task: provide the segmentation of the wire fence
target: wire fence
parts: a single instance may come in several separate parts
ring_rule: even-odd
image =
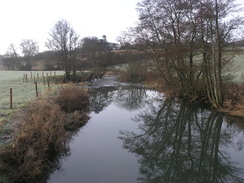
[[[21,106],[32,100],[55,87],[55,88],[58,87],[56,78],[57,79],[59,75],[63,72],[56,73],[56,71],[50,72],[52,71],[44,72],[30,72],[26,73],[18,71],[11,71],[3,73],[2,74],[2,70],[0,73],[0,120],[11,113],[12,109],[16,109]],[[18,72],[17,76],[11,76],[12,73],[13,75],[16,73]],[[12,92],[9,91],[12,90]]]

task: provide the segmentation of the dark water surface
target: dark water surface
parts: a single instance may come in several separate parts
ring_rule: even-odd
[[[228,183],[237,182],[244,182],[244,151],[243,147],[244,143],[244,132],[241,125],[237,124],[243,120],[229,117],[206,109],[198,104],[191,104],[187,101],[179,100],[171,100],[166,98],[161,94],[155,91],[146,89],[141,86],[131,86],[128,84],[115,82],[113,78],[107,78],[95,81],[91,87],[91,118],[85,127],[83,127],[70,144],[70,156],[64,157],[61,161],[61,169],[53,173],[48,182],[53,183],[140,183],[167,183],[224,182]]]

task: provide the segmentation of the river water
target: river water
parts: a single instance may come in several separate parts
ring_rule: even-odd
[[[97,80],[90,86],[91,120],[74,136],[70,146],[70,155],[62,158],[60,161],[61,168],[55,171],[50,177],[48,183],[139,183],[167,183],[224,182],[228,183],[237,182],[244,182],[244,151],[243,147],[244,143],[243,119],[232,118],[216,112],[207,109],[199,104],[177,99],[168,99],[162,94],[139,85],[131,85],[127,83],[122,83],[116,82],[114,77],[105,77],[105,78]]]

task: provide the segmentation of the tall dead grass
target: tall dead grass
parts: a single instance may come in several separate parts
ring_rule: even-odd
[[[244,118],[244,85],[238,84],[231,84],[233,85],[227,87],[229,88],[228,91],[226,93],[226,97],[225,95],[226,100],[225,100],[223,112],[229,113],[230,115]]]
[[[42,98],[28,105],[23,112],[20,120],[19,131],[17,136],[10,145],[0,152],[0,170],[9,177],[12,182],[26,182],[30,183],[39,182],[46,182],[46,179],[51,171],[58,166],[58,158],[68,153],[69,148],[68,143],[72,135],[71,129],[76,130],[70,127],[68,131],[66,127],[74,124],[73,120],[79,121],[83,125],[89,118],[84,113],[88,107],[88,97],[87,92],[72,85],[65,88],[61,91],[59,96],[54,100]],[[66,112],[71,112],[74,110],[80,110],[82,114],[77,116],[77,112],[68,115]],[[79,104],[79,102],[83,102],[81,106],[77,107],[75,106]]]
[[[88,97],[88,93],[85,89],[81,90],[80,89],[80,88],[73,84],[71,84],[61,90],[59,95],[57,99],[57,103],[61,106],[62,110],[63,110],[68,113],[73,112],[77,110],[84,110],[88,104],[89,102]]]

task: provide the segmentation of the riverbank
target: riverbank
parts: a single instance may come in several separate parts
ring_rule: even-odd
[[[182,96],[180,91],[176,88],[170,88],[159,82],[163,82],[159,80],[155,80],[153,81],[148,81],[144,82],[146,85],[164,93],[169,97],[174,97],[187,98],[192,101],[199,101],[205,103],[206,103],[211,106],[212,109],[218,111],[218,112],[222,112],[232,116],[237,117],[244,118],[244,84],[231,84],[231,88],[230,85],[225,93],[225,99],[222,107],[217,107],[212,105],[210,100],[209,102],[206,97],[200,97],[196,95],[190,96]]]
[[[141,83],[151,88],[163,93],[168,97],[172,98],[175,97],[182,98],[186,98],[190,100],[191,101],[199,101],[207,104],[214,110],[219,111],[217,112],[222,112],[235,117],[244,118],[244,84],[240,84],[232,83],[227,84],[225,89],[224,96],[225,99],[222,107],[216,107],[213,105],[211,103],[206,97],[195,94],[191,96],[186,96],[182,95],[183,91],[182,93],[179,88],[170,87],[166,85],[164,81],[154,73],[147,73],[147,74],[144,81],[138,83]],[[124,71],[119,70],[121,71],[114,71],[109,73],[118,75],[120,81],[127,82],[131,80],[128,80],[128,74]]]
[[[13,128],[13,132],[10,134],[13,138],[8,141],[8,145],[1,149],[0,160],[0,182],[7,183],[9,178],[13,182],[35,182],[47,179],[50,173],[59,166],[58,158],[70,152],[69,151],[69,143],[72,137],[77,131],[82,126],[86,123],[89,118],[87,114],[89,110],[88,92],[77,85],[69,84],[59,91],[54,92],[53,95],[41,97],[20,110],[12,120]],[[161,80],[153,78],[142,83],[161,92],[170,97],[174,97],[177,96],[177,90],[163,86]],[[119,73],[114,72],[110,72],[105,76],[119,75]],[[108,82],[114,82],[113,80]]]
[[[87,122],[89,118],[87,114],[89,110],[89,104],[88,93],[85,89],[72,84],[68,84],[59,91],[54,92],[53,95],[41,97],[27,105],[16,113],[12,118],[10,123],[12,123],[12,130],[9,134],[9,138],[7,138],[5,145],[0,148],[0,182],[6,183],[9,182],[42,182],[53,170],[57,168],[58,164],[58,158],[68,153],[69,148],[68,143],[74,133]]]

